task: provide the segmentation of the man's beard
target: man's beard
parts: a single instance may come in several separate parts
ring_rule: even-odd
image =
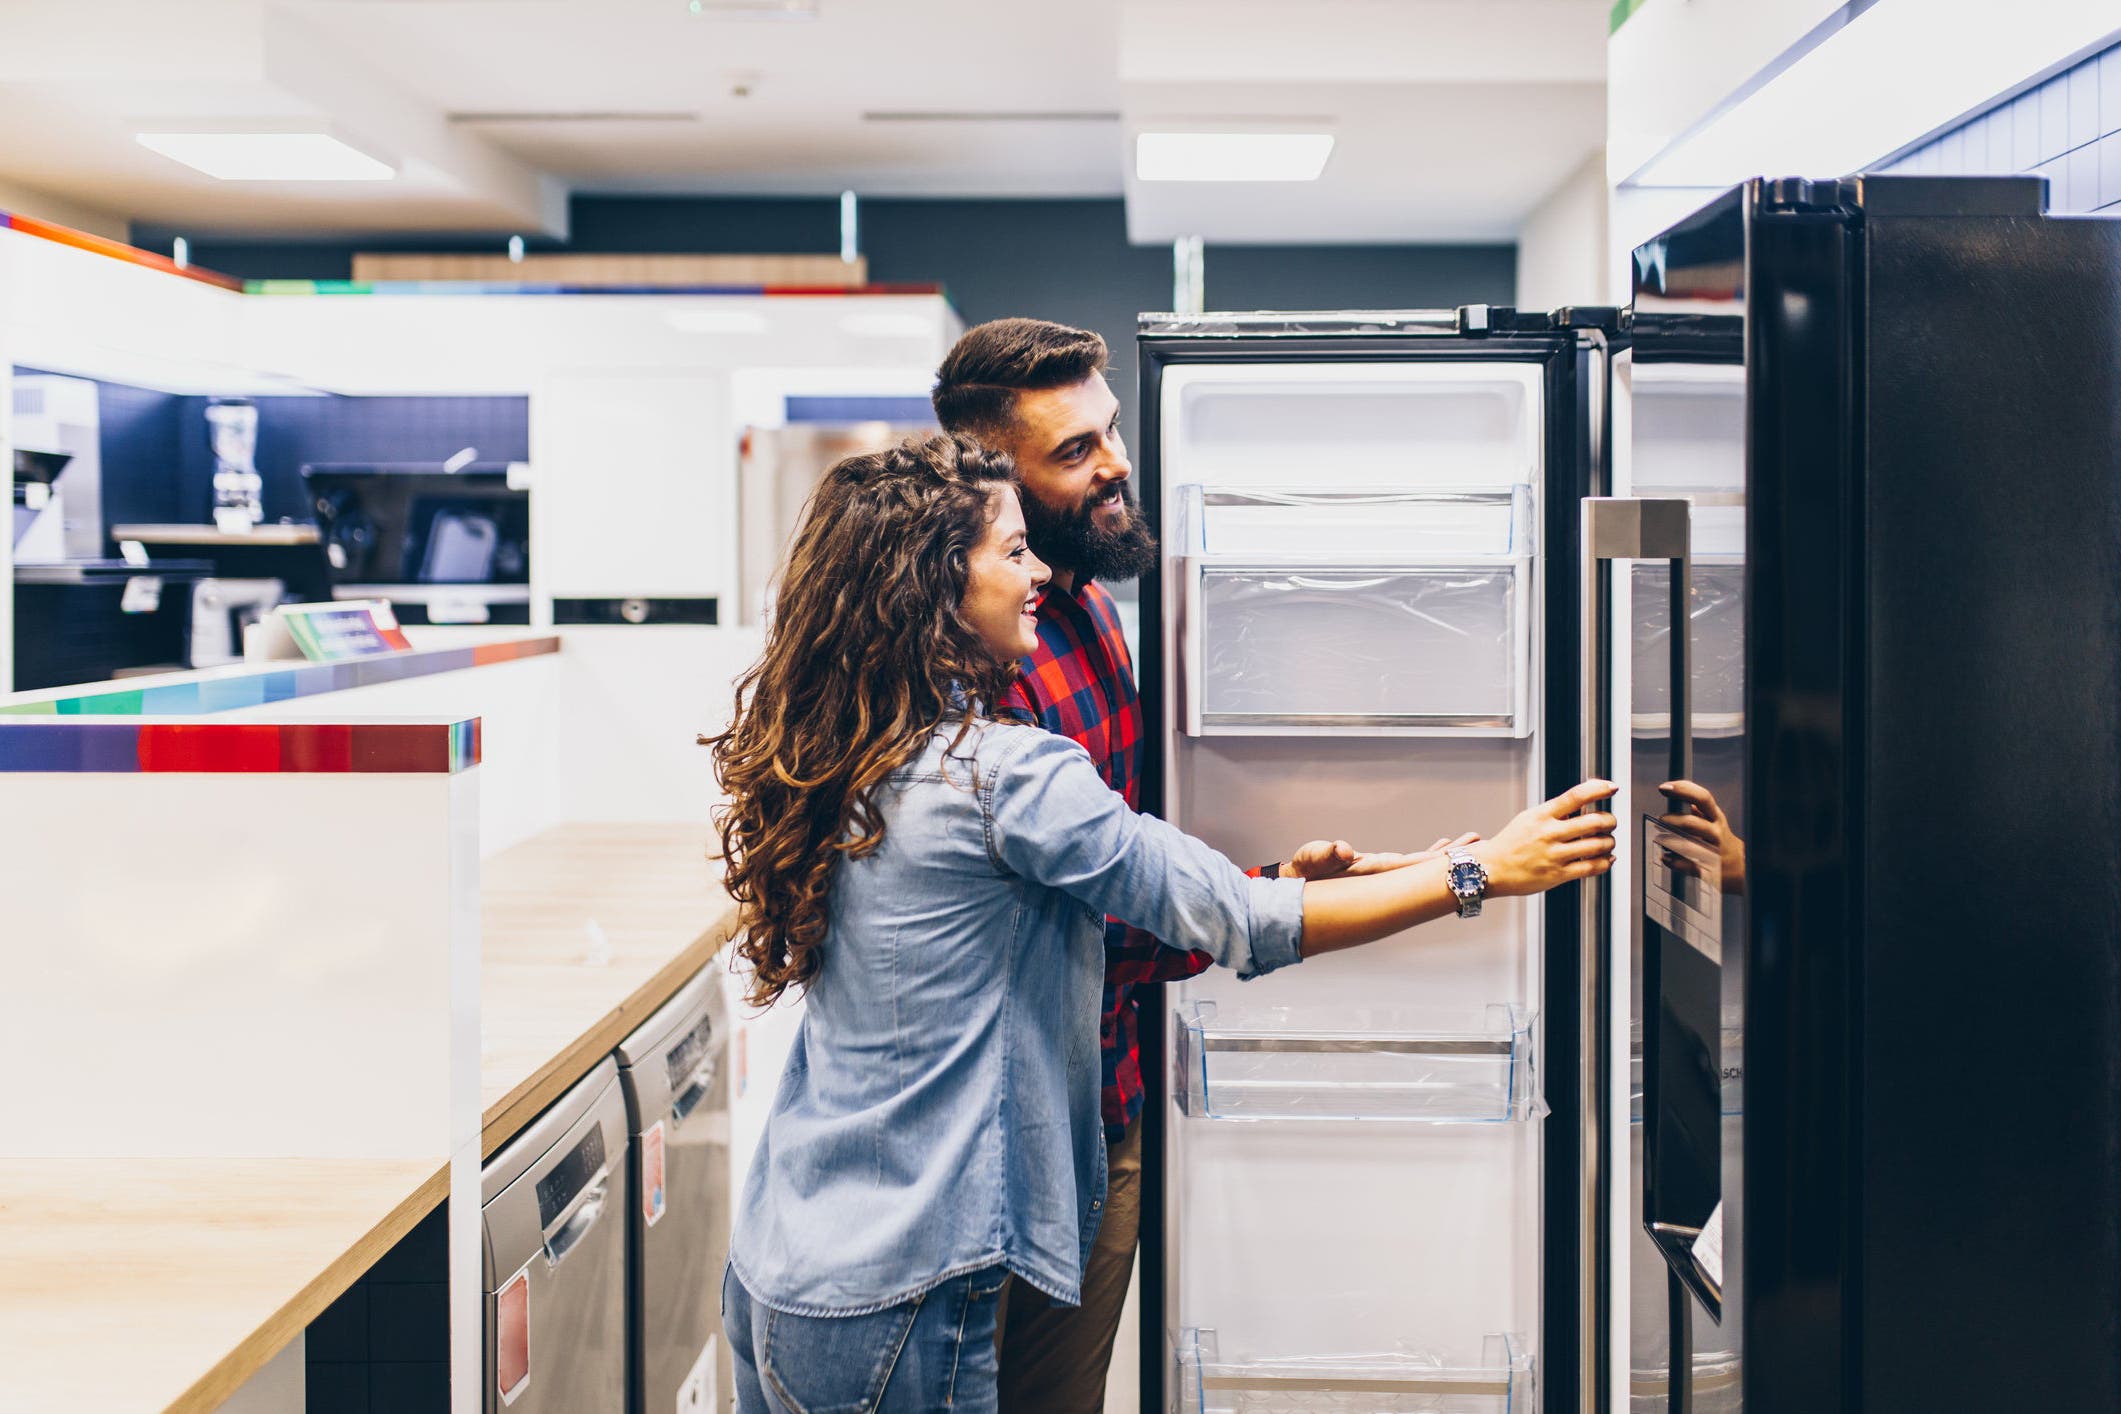
[[[1087,500],[1069,511],[1056,511],[1027,489],[1021,500],[1026,523],[1027,541],[1034,555],[1056,569],[1073,572],[1077,577],[1110,580],[1135,579],[1155,569],[1159,562],[1158,544],[1125,482],[1121,482],[1118,492],[1125,514],[1119,526],[1108,528],[1097,523],[1096,512]]]

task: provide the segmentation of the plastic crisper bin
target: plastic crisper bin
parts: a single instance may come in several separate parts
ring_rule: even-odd
[[[1475,1014],[1382,1009],[1370,1013],[1282,1008],[1222,1012],[1214,1002],[1198,1002],[1179,1021],[1174,1092],[1185,1115],[1201,1120],[1368,1121],[1441,1124],[1502,1123],[1544,1115],[1535,1072],[1530,1013],[1516,1007],[1495,1005]]]
[[[1537,1393],[1532,1359],[1515,1336],[1487,1336],[1478,1364],[1453,1363],[1431,1355],[1401,1351],[1339,1355],[1312,1355],[1265,1358],[1226,1358],[1221,1354],[1216,1330],[1203,1328],[1182,1331],[1177,1348],[1177,1384],[1181,1414],[1304,1414],[1305,1410],[1352,1414],[1527,1414],[1535,1408]]]
[[[1511,568],[1332,569],[1242,569],[1202,568],[1199,590],[1200,636],[1196,682],[1202,731],[1289,726],[1377,726],[1434,724],[1512,732],[1518,718],[1518,580]]]
[[[1522,727],[1528,663],[1532,497],[1524,486],[1467,491],[1244,490],[1189,485],[1179,499],[1187,733],[1193,734],[1336,730],[1515,735]]]

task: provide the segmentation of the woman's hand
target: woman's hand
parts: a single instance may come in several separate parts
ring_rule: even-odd
[[[1440,838],[1424,851],[1413,853],[1356,851],[1347,841],[1313,840],[1301,846],[1282,867],[1281,876],[1314,881],[1337,877],[1357,877],[1386,872],[1435,859],[1447,848],[1464,846],[1480,841],[1478,832],[1469,832],[1454,839]]]
[[[1616,819],[1608,813],[1577,814],[1585,807],[1612,796],[1616,788],[1611,782],[1587,780],[1565,793],[1519,814],[1491,839],[1470,850],[1488,874],[1488,895],[1501,897],[1536,894],[1565,883],[1607,872],[1611,867],[1615,842]]]
[[[1666,828],[1706,846],[1718,854],[1720,871],[1720,892],[1741,895],[1745,890],[1746,867],[1745,844],[1732,827],[1726,815],[1710,791],[1697,783],[1682,780],[1663,783],[1659,788],[1675,811],[1659,817],[1659,823]]]

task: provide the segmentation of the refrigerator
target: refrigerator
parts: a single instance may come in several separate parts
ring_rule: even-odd
[[[2121,591],[2121,222],[2047,216],[2038,178],[1752,181],[1639,248],[1627,308],[1143,317],[1140,476],[1165,552],[1142,597],[1148,800],[1235,859],[1274,858],[1315,835],[1397,850],[1502,821],[1588,774],[1616,780],[1619,852],[1611,875],[1243,983],[1216,971],[1143,999],[1144,1045],[1164,1058],[1148,1108],[1142,1262],[1144,1407],[1181,1411],[1671,1414],[2121,1408]]]

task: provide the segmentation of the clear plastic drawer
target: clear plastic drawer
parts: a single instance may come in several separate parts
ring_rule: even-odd
[[[1440,1357],[1404,1352],[1241,1358],[1223,1356],[1215,1329],[1199,1328],[1181,1332],[1176,1359],[1179,1407],[1183,1414],[1305,1414],[1309,1411],[1331,1411],[1335,1414],[1531,1414],[1537,1397],[1532,1358],[1514,1336],[1487,1336],[1479,1363],[1453,1363]]]
[[[1224,1012],[1212,1002],[1200,1002],[1178,1018],[1175,1094],[1185,1115],[1205,1120],[1373,1121],[1434,1124],[1501,1123],[1544,1115],[1535,1069],[1530,1012],[1501,1004],[1470,1015],[1391,1008],[1372,1011],[1278,1008]]]
[[[1520,735],[1528,714],[1533,500],[1527,487],[1445,493],[1188,487],[1180,503],[1181,650],[1185,726],[1189,734],[1300,734],[1325,731],[1373,734]]]

